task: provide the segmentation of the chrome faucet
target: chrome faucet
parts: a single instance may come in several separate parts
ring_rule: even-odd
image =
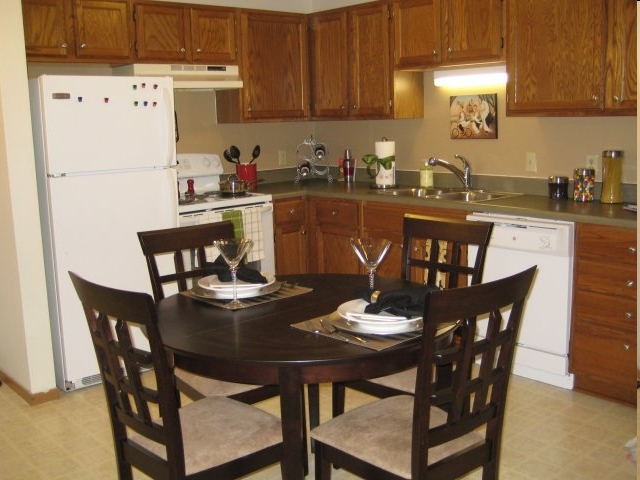
[[[471,168],[468,160],[463,156],[455,153],[454,157],[462,162],[463,168],[462,170],[445,160],[439,158],[433,157],[428,160],[428,164],[431,166],[441,166],[449,170],[457,176],[459,180],[463,183],[465,189],[471,189]]]

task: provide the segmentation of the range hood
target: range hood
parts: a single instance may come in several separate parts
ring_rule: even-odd
[[[202,65],[180,64],[129,64],[113,68],[115,75],[148,76],[168,76],[173,78],[174,82],[174,89],[218,90],[233,89],[238,89],[243,87],[243,83],[240,78],[238,66],[230,65]]]

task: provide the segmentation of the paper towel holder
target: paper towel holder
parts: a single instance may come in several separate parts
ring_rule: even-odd
[[[362,157],[363,162],[367,165],[367,173],[370,178],[376,179],[369,187],[381,190],[390,189],[394,189],[398,187],[395,180],[395,142],[390,142],[384,136],[380,142],[375,142],[376,146],[376,154],[369,154]],[[381,157],[382,146],[387,141],[392,150],[392,154],[386,155],[390,152],[385,149],[385,156]],[[371,170],[375,167],[375,172]]]

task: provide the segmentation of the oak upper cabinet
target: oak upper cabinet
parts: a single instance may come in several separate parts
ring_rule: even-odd
[[[624,228],[578,223],[577,228],[574,273],[574,291],[570,356],[570,368],[575,377],[575,388],[632,404],[636,404],[637,300],[637,233],[635,228]]]
[[[145,61],[229,64],[238,62],[237,33],[236,29],[238,10],[233,8],[217,7],[150,1],[138,1],[135,5],[137,59]]]
[[[279,199],[274,201],[274,223],[275,237],[276,275],[308,273],[307,227],[305,207],[307,200],[303,197],[296,198]]]
[[[131,19],[130,1],[126,0],[75,0],[76,56],[80,59],[99,59],[112,62],[118,60],[125,61],[133,58],[133,26]]]
[[[394,48],[394,65],[396,69],[411,68],[429,68],[441,66],[471,64],[481,62],[495,62],[503,59],[503,9],[501,0],[488,0],[481,2],[470,0],[393,0]]]
[[[28,61],[81,61],[122,62],[132,59],[133,27],[131,20],[130,0],[22,0],[26,53]]]
[[[608,2],[607,43],[606,69],[604,107],[608,113],[626,115],[637,115],[637,2],[633,0],[613,0]]]
[[[240,68],[244,86],[241,90],[216,91],[217,117],[219,123],[247,122],[289,120],[303,120],[309,117],[307,16],[301,14],[255,10],[240,10],[240,34],[242,50]]]
[[[138,60],[165,62],[186,62],[190,55],[190,45],[187,41],[187,10],[183,5],[151,1],[153,2],[136,2],[134,8],[134,17],[136,24],[136,54]]]
[[[312,272],[323,273],[362,273],[363,270],[350,244],[349,238],[359,236],[359,202],[355,201],[340,199],[310,198],[310,229],[311,233],[310,250],[310,268]]]
[[[443,0],[442,19],[443,62],[449,64],[463,64],[481,61],[496,61],[501,60],[503,56],[502,11],[503,0],[484,0],[480,3],[476,0]]]
[[[26,53],[28,60],[45,60],[73,58],[75,54],[72,18],[72,6],[69,0],[22,0],[22,6]]]
[[[191,6],[189,10],[190,14],[190,29],[193,63],[238,64],[238,43],[236,32],[238,10],[233,8],[213,7],[201,7]]]
[[[310,65],[311,117],[347,117],[349,113],[349,70],[347,41],[348,35],[347,14],[345,10],[313,14],[309,18],[309,45]]]
[[[403,118],[422,118],[424,105],[423,72],[393,72],[390,56],[390,17],[389,6],[381,1],[350,7],[322,12],[310,15],[310,63],[311,113],[312,118],[374,119]]]
[[[570,2],[559,2],[552,0],[507,0],[507,68],[509,75],[507,86],[507,115],[529,114],[559,116],[625,114],[636,115],[636,2],[627,0],[577,0]]]

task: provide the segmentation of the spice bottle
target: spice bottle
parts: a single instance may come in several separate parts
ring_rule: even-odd
[[[347,148],[344,153],[343,162],[343,169],[345,180],[345,182],[350,183],[354,182],[355,178],[354,173],[355,167],[354,161],[351,155],[351,151]]]
[[[622,160],[623,152],[619,150],[607,150],[602,152],[603,181],[602,188],[602,192],[600,202],[609,204],[622,203],[621,192]]]
[[[420,169],[420,187],[426,188],[433,187],[434,183],[434,176],[433,167],[428,164],[428,160],[425,159]]]

